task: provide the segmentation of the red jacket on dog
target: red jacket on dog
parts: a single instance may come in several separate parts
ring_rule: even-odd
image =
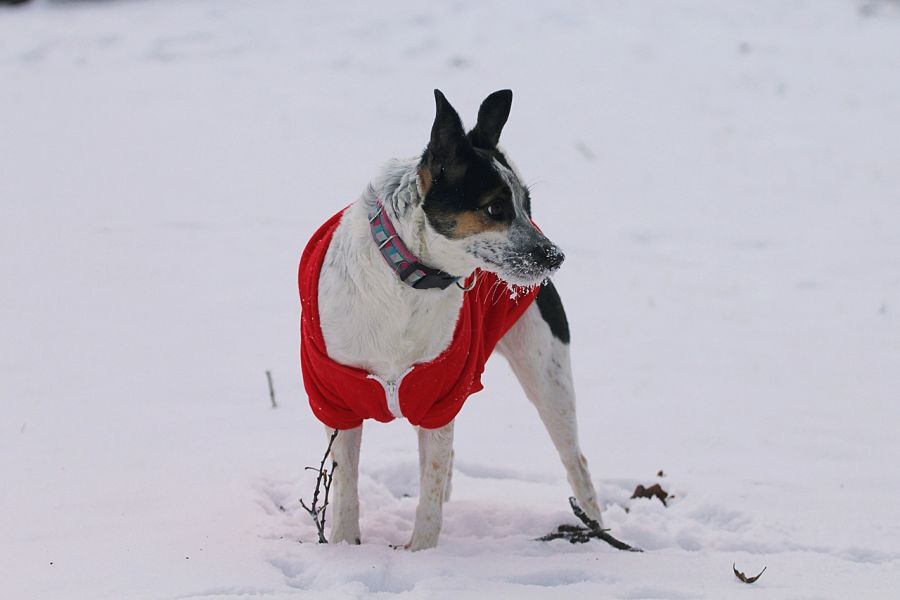
[[[431,429],[443,427],[455,417],[469,396],[483,389],[480,378],[486,362],[497,344],[536,298],[538,287],[527,291],[513,301],[504,284],[492,273],[481,272],[473,289],[466,292],[450,346],[431,362],[418,364],[402,379],[398,393],[401,413],[411,424]],[[321,226],[311,238],[302,255],[298,276],[301,305],[301,365],[304,384],[313,413],[323,424],[336,429],[353,429],[369,417],[387,423],[395,418],[388,408],[385,388],[365,371],[338,363],[328,357],[320,324],[318,306],[318,281],[325,255],[342,215],[342,210]]]

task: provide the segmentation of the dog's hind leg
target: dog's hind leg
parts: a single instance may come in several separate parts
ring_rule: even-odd
[[[506,357],[529,399],[535,406],[559,454],[575,497],[588,516],[602,524],[600,509],[586,460],[579,447],[574,392],[570,362],[568,325],[560,299],[551,282],[540,289],[537,299],[498,344],[497,350]]]
[[[413,551],[436,547],[442,524],[443,503],[447,493],[447,480],[452,459],[453,428],[454,424],[452,420],[448,425],[437,429],[418,428],[420,464],[420,493],[412,536],[407,548]]]
[[[346,542],[352,544],[360,544],[358,481],[358,472],[362,430],[362,425],[356,428],[340,431],[334,441],[331,451],[331,459],[338,464],[333,471],[333,482],[330,517],[332,522],[329,540],[332,543]],[[326,427],[329,440],[334,430]]]

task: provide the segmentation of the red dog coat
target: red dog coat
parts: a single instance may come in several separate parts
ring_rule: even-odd
[[[516,300],[511,299],[506,286],[492,273],[482,272],[472,290],[466,292],[450,346],[431,362],[416,364],[402,380],[398,391],[400,412],[411,424],[431,429],[445,426],[457,415],[466,399],[483,388],[480,378],[487,360],[499,341],[531,304],[537,295],[537,287],[525,292]],[[320,324],[318,306],[318,285],[321,268],[330,242],[343,214],[342,210],[321,226],[311,238],[301,257],[298,280],[301,305],[301,336],[300,349],[303,380],[311,408],[318,419],[328,426],[337,429],[356,428],[368,417],[387,423],[395,418],[388,408],[385,388],[363,370],[338,363],[328,357]]]

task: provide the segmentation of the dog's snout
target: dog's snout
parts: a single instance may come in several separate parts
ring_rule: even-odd
[[[556,246],[552,244],[540,244],[534,248],[531,252],[532,257],[536,264],[548,270],[555,270],[559,268],[565,259],[563,252]]]

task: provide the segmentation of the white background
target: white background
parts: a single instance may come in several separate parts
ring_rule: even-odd
[[[900,587],[900,96],[900,9],[895,2],[795,1],[340,3],[216,0],[37,2],[0,11],[0,596],[11,599],[232,598],[895,598]],[[361,476],[363,547],[319,546],[297,499],[313,491],[308,465],[317,464],[326,440],[307,407],[299,376],[296,263],[307,238],[322,221],[357,197],[387,158],[419,154],[431,128],[434,86],[442,89],[470,126],[483,96],[507,86],[516,94],[503,142],[533,188],[535,217],[569,257],[556,281],[569,313],[583,443],[614,534],[648,550],[635,556],[600,545],[532,541],[571,517],[564,474],[542,427],[501,358],[489,364],[485,391],[471,398],[457,421],[455,488],[439,548],[414,555],[388,547],[408,541],[417,496],[415,434],[404,422],[365,427]],[[636,485],[658,482],[675,496],[667,509],[656,501],[627,499]],[[750,574],[769,568],[753,587],[739,583],[731,563]],[[269,408],[266,369],[274,373],[279,409]]]

